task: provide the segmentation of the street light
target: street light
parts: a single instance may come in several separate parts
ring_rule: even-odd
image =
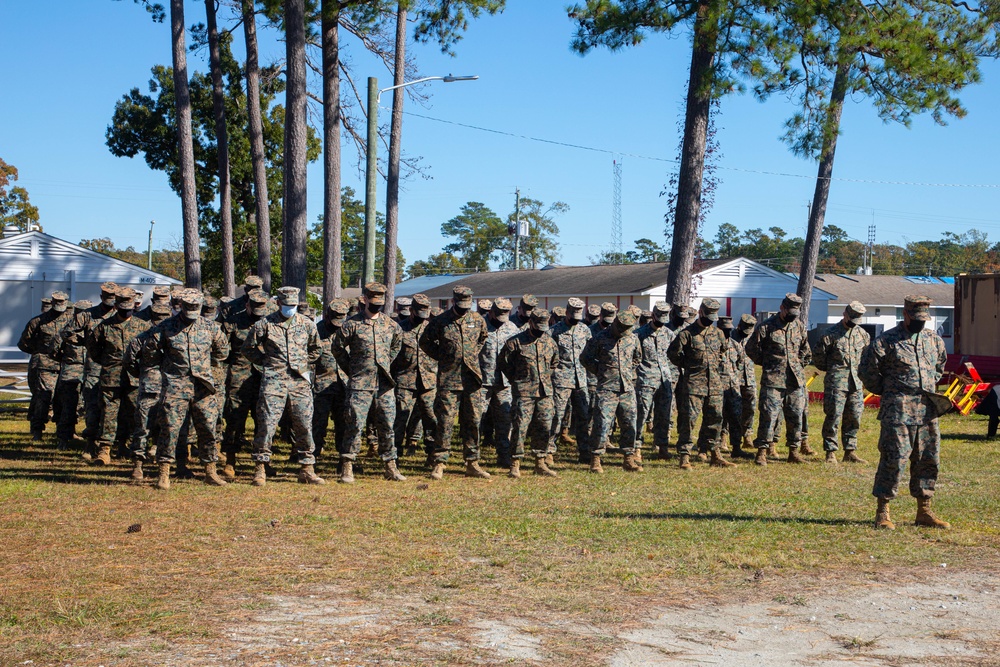
[[[460,76],[447,75],[426,77],[381,89],[378,88],[376,77],[368,77],[368,102],[366,171],[365,224],[364,253],[362,271],[362,286],[374,281],[375,267],[376,223],[377,152],[378,130],[377,119],[379,102],[382,93],[392,90],[430,81],[442,81],[446,83],[478,80],[478,75]]]

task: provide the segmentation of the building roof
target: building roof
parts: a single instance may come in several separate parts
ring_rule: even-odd
[[[932,307],[954,307],[954,284],[948,282],[944,279],[921,276],[831,274],[816,274],[815,286],[837,296],[830,305],[844,305],[856,300],[867,306],[903,306],[905,295],[925,295],[933,300]]]
[[[663,262],[639,264],[576,266],[569,267],[552,266],[534,270],[487,272],[454,277],[450,282],[427,289],[423,292],[432,298],[450,298],[455,285],[461,284],[470,287],[476,297],[519,296],[526,293],[549,296],[589,296],[639,294],[647,293],[667,282],[668,264]],[[699,263],[695,268],[696,272],[726,263],[731,260],[709,260]]]

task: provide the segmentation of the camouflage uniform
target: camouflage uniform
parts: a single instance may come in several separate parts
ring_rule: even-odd
[[[535,309],[532,313],[529,326],[505,343],[497,363],[497,370],[511,380],[513,398],[512,459],[523,459],[525,451],[525,443],[530,434],[533,446],[532,451],[536,459],[543,459],[547,456],[554,415],[554,403],[553,372],[559,361],[559,350],[554,340],[544,332],[548,329],[549,313],[543,309]]]
[[[422,430],[425,443],[425,452],[429,458],[434,451],[434,440],[437,429],[434,414],[434,407],[437,385],[437,362],[421,349],[419,341],[427,327],[430,314],[430,302],[426,296],[419,294],[414,296],[413,315],[401,323],[401,348],[391,367],[392,375],[396,379],[397,419],[394,427],[397,451],[405,442],[414,447],[419,438],[418,431]]]
[[[137,387],[133,386],[128,374],[121,372],[125,351],[131,340],[150,327],[149,323],[131,316],[134,305],[134,291],[130,288],[120,288],[116,296],[116,308],[119,314],[106,318],[97,325],[87,342],[88,359],[92,359],[101,366],[100,383],[102,406],[101,433],[97,441],[99,451],[105,455],[109,454],[112,444],[126,441],[134,430],[135,403],[137,396]],[[120,312],[129,312],[130,316],[126,319],[121,316]],[[101,462],[108,463],[103,457]]]
[[[556,438],[560,432],[573,426],[580,462],[587,462],[590,456],[591,395],[589,385],[589,374],[582,364],[580,358],[584,349],[592,337],[591,329],[582,321],[583,302],[578,299],[570,299],[567,308],[567,319],[556,323],[548,332],[556,344],[559,352],[559,361],[553,372],[554,396],[554,407],[555,411],[549,449],[554,451]],[[571,407],[575,423],[569,418]]]
[[[586,426],[590,436],[590,448],[592,452],[599,444],[606,448],[610,444],[606,441],[594,444],[593,439],[597,436],[596,423],[598,404],[598,376],[587,368],[588,378],[588,390],[590,401],[590,421]],[[609,302],[603,302],[598,309],[598,317],[590,326],[591,340],[605,330],[614,322],[618,311],[617,306]],[[613,426],[613,422],[608,431],[609,436]]]
[[[743,349],[745,361],[743,365],[741,375],[737,378],[739,386],[741,401],[741,422],[739,430],[742,445],[749,449],[752,445],[752,430],[754,418],[757,410],[757,385],[754,365],[745,354],[745,346],[757,323],[756,318],[751,315],[743,314],[730,340],[734,343],[738,343]]]
[[[538,306],[538,299],[534,295],[528,294],[524,294],[521,299],[517,308],[511,314],[509,320],[519,331],[525,330],[528,326],[532,310]]]
[[[726,360],[729,344],[721,330],[711,325],[707,326],[699,320],[684,327],[676,336],[668,350],[669,357],[682,372],[677,386],[678,430],[678,452],[682,457],[691,455],[694,445],[693,430],[700,414],[702,418],[698,439],[698,450],[717,452],[720,445],[720,438],[723,416],[723,395],[731,383],[726,368]],[[702,303],[701,316],[713,321],[718,319],[719,301],[706,298]]]
[[[101,322],[115,314],[115,294],[119,288],[112,282],[107,282],[101,285],[101,302],[88,309],[75,313],[72,325],[64,329],[64,341],[81,349],[85,358],[84,377],[81,388],[81,394],[84,404],[85,427],[82,436],[92,443],[97,439],[101,432],[102,404],[100,379],[101,373],[101,364],[86,352],[87,340],[92,337],[95,329]]]
[[[314,448],[311,429],[312,424],[313,402],[310,366],[318,361],[322,350],[314,322],[294,311],[287,319],[280,311],[270,314],[254,324],[241,347],[242,351],[252,364],[262,367],[261,389],[256,407],[253,461],[261,465],[270,462],[272,441],[281,415],[287,407],[292,423],[296,452],[300,465],[309,466],[315,465]],[[298,288],[282,286],[279,290],[279,307],[294,308],[298,306]]]
[[[169,304],[154,303],[149,321],[152,328],[145,331],[132,339],[127,347],[123,361],[123,368],[138,386],[138,395],[130,448],[134,459],[146,460],[150,454],[150,443],[157,443],[159,439],[162,409],[162,375],[158,364],[149,364],[144,362],[143,354],[147,342],[156,331],[156,327],[172,315]]]
[[[260,277],[252,275],[247,275],[244,281],[244,294],[220,305],[219,310],[219,321],[226,322],[232,318],[246,312],[250,292],[254,290],[262,290],[263,285],[263,281]],[[266,302],[267,308],[264,317],[277,309],[272,301],[268,300]]]
[[[518,333],[519,328],[508,319],[511,305],[508,300],[501,298],[488,306],[489,313],[483,316],[486,324],[487,336],[479,355],[479,359],[483,383],[481,391],[483,418],[490,428],[483,428],[483,446],[491,445],[496,449],[498,467],[509,467],[511,458],[512,392],[508,377],[497,369],[497,359],[506,342]],[[482,309],[485,300],[479,302]]]
[[[745,350],[749,358],[762,367],[759,407],[759,421],[755,447],[766,450],[773,439],[773,432],[780,413],[784,413],[786,429],[786,439],[790,452],[790,458],[796,457],[801,441],[801,427],[805,401],[805,379],[804,368],[812,359],[805,328],[800,320],[784,321],[779,312],[758,325],[746,343]],[[781,305],[797,316],[801,298],[794,294],[787,294]]]
[[[57,422],[56,433],[59,446],[65,448],[74,437],[79,415],[80,401],[84,377],[84,368],[86,360],[86,351],[84,347],[72,344],[69,339],[73,334],[73,329],[76,313],[92,307],[90,300],[80,300],[75,303],[73,317],[60,333],[57,354],[60,361],[60,370],[55,392],[60,398],[58,402],[59,411],[55,418]]]
[[[915,499],[930,499],[934,494],[939,466],[940,433],[938,423],[939,411],[928,394],[935,392],[943,373],[947,357],[943,340],[932,330],[925,329],[916,334],[910,333],[902,323],[878,337],[862,354],[858,375],[868,390],[880,396],[879,418],[881,426],[878,446],[880,457],[872,493],[878,499],[889,500],[896,496],[907,458],[910,462],[909,492]],[[907,306],[929,319],[927,311],[928,298],[907,297]]]
[[[53,293],[51,299],[52,309],[28,321],[16,346],[23,352],[32,355],[35,362],[34,384],[30,416],[30,426],[33,436],[39,439],[49,418],[61,365],[57,356],[61,341],[61,333],[64,327],[72,322],[73,316],[67,309],[67,294],[59,291]]]
[[[723,427],[720,441],[720,445],[728,432],[733,457],[751,456],[742,452],[744,428],[743,405],[743,390],[747,376],[754,376],[754,364],[747,358],[742,344],[732,339],[733,325],[731,317],[720,317],[717,326],[728,339],[728,347],[725,357],[726,372],[729,380],[723,399]]]
[[[212,365],[225,359],[230,353],[229,341],[217,323],[201,316],[202,296],[193,291],[182,297],[183,312],[169,318],[153,329],[143,349],[144,364],[160,366],[162,381],[162,418],[160,434],[157,445],[157,460],[161,463],[174,463],[182,425],[189,420],[197,433],[199,456],[203,464],[213,463],[218,460],[216,448],[216,428],[219,408],[217,378]]]
[[[870,343],[870,335],[858,325],[864,310],[863,304],[856,303],[861,310],[856,316],[855,326],[848,328],[842,320],[829,328],[819,340],[813,353],[813,364],[819,369],[826,372],[824,380],[824,409],[825,417],[823,426],[824,450],[834,453],[838,448],[837,436],[843,422],[842,440],[845,453],[857,449],[857,439],[863,407],[863,391],[858,369],[863,351]]]
[[[222,325],[222,332],[227,336],[231,352],[228,360],[225,384],[226,398],[223,408],[223,415],[225,423],[221,449],[227,456],[227,460],[235,461],[235,456],[240,450],[245,440],[246,421],[259,400],[262,374],[260,365],[252,362],[242,351],[243,345],[251,331],[266,311],[269,298],[260,290],[251,290],[247,300],[248,306],[240,312],[230,309],[226,320]]]
[[[399,326],[386,313],[378,312],[370,317],[366,315],[346,321],[331,342],[331,352],[348,378],[348,417],[342,458],[354,462],[361,449],[361,437],[370,413],[374,407],[373,420],[377,431],[379,455],[383,462],[396,461],[397,455],[393,430],[396,414],[394,389],[396,384],[391,372],[391,363],[400,351],[402,333]],[[385,287],[375,282],[365,286],[366,303],[375,306],[385,305]]]
[[[336,298],[329,303],[325,317],[317,325],[317,333],[321,342],[322,352],[315,366],[313,387],[314,407],[312,427],[316,458],[320,456],[325,447],[327,432],[331,416],[334,424],[334,450],[339,454],[344,453],[344,440],[347,428],[347,388],[348,378],[333,356],[331,345],[347,317],[348,305],[346,299]]]
[[[627,458],[633,456],[636,433],[635,375],[642,358],[642,354],[639,340],[632,332],[636,319],[629,311],[618,312],[613,324],[590,339],[581,355],[581,364],[597,376],[597,395],[592,436],[592,456],[603,458],[613,423],[616,416],[621,431],[620,446]]]
[[[461,313],[454,307],[432,319],[419,338],[419,345],[423,351],[438,362],[437,390],[434,407],[437,429],[434,454],[435,464],[446,463],[450,454],[452,437],[457,412],[463,448],[463,457],[466,462],[476,462],[479,458],[479,431],[481,420],[481,390],[483,383],[479,354],[488,336],[486,323],[479,314],[471,310],[471,289],[459,285],[452,291],[456,307],[469,309]]]
[[[169,310],[170,304],[170,296],[171,292],[169,286],[155,286],[153,290],[150,304],[140,310],[137,310],[134,316],[151,323],[154,318],[153,313],[154,305],[166,306]]]
[[[670,414],[673,397],[674,366],[669,357],[668,350],[676,335],[667,325],[669,320],[670,308],[667,302],[656,302],[649,321],[635,332],[642,349],[642,361],[638,369],[637,396],[637,435],[636,448],[641,450],[642,442],[642,429],[652,415],[654,446],[660,452],[669,447]]]

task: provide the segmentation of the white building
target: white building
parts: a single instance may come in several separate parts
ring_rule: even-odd
[[[944,340],[948,353],[952,353],[954,346],[954,279],[920,276],[833,274],[817,274],[815,286],[835,296],[829,303],[829,311],[825,321],[832,323],[842,320],[844,308],[852,301],[860,301],[866,308],[863,324],[883,325],[884,330],[894,327],[903,317],[904,298],[908,295],[923,295],[932,299],[931,311],[932,319],[928,326],[934,328]]]
[[[556,306],[564,306],[569,297],[579,297],[588,304],[610,302],[621,308],[634,304],[645,310],[650,310],[655,302],[665,299],[668,269],[667,262],[624,265],[602,265],[571,267],[552,266],[536,270],[490,272],[453,276],[435,276],[433,281],[425,281],[421,278],[405,281],[396,287],[396,295],[408,295],[422,291],[442,307],[447,307],[455,285],[461,284],[470,287],[477,298],[507,297],[516,305],[522,294],[530,293],[539,298],[540,306],[549,309]],[[796,291],[797,279],[745,258],[697,261],[692,278],[692,306],[697,306],[703,298],[716,298],[723,304],[719,314],[737,317],[744,313],[776,312],[785,294]],[[818,287],[813,290],[809,321],[825,322],[829,308],[827,304],[834,296]]]
[[[130,287],[144,294],[144,301],[148,303],[154,286],[181,284],[176,280],[37,231],[22,233],[8,227],[0,241],[0,300],[3,304],[5,317],[0,322],[0,356],[7,359],[25,357],[15,346],[28,320],[40,313],[41,299],[58,290],[66,292],[72,301],[88,298],[96,304],[100,298],[100,285],[107,281]]]

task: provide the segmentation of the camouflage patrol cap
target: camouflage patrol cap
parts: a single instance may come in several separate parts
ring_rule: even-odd
[[[164,302],[169,300],[171,293],[170,286],[155,286],[152,291],[152,295],[151,300],[155,302],[157,301]]]
[[[552,308],[551,314],[560,320],[566,317],[567,311],[566,307],[557,306]]]
[[[651,319],[653,315],[651,310],[642,310],[641,312],[641,316],[639,316],[647,321]]]
[[[866,311],[865,305],[858,301],[852,301],[845,309],[845,315],[847,316],[848,320],[855,324],[860,324]]]
[[[431,317],[435,317],[442,314],[443,310],[439,307],[436,306],[431,308],[430,313]]]
[[[929,321],[931,318],[930,311],[930,307],[932,300],[928,297],[920,295],[907,295],[904,299],[904,309],[910,316],[911,320],[918,321]]]
[[[794,293],[787,293],[781,303],[790,314],[800,314],[802,302],[802,297]]]
[[[595,318],[599,317],[601,314],[601,307],[596,304],[591,304],[587,306],[587,313],[590,317]]]
[[[132,288],[126,287],[120,287],[115,295],[116,307],[123,310],[132,310],[135,306],[135,298],[136,292]]]
[[[664,324],[669,323],[671,309],[669,305],[666,301],[659,301],[654,304],[651,314],[651,317],[657,321]]]
[[[704,298],[701,304],[700,311],[706,318],[713,321],[717,321],[719,317],[718,312],[721,308],[721,304],[718,300],[711,298]]]
[[[116,294],[118,290],[118,285],[113,282],[109,281],[102,284],[100,289],[103,294],[111,296]]]
[[[51,305],[52,301],[51,297],[42,297],[40,300],[42,304],[47,305]]]
[[[628,308],[617,313],[616,319],[621,327],[632,328],[636,323],[636,317]]]
[[[247,294],[247,308],[250,313],[256,316],[263,316],[266,312],[267,304],[269,300],[268,296],[263,290],[257,289],[252,289]]]
[[[635,316],[637,320],[642,314],[642,308],[634,304],[632,304],[626,309],[630,312]]]
[[[531,294],[524,294],[521,299],[519,305],[525,309],[523,310],[529,310],[534,308],[538,306],[538,298]]]
[[[350,297],[348,300],[349,305],[349,309],[356,312],[358,310],[360,302],[357,297]]]
[[[716,326],[720,329],[727,330],[731,330],[734,328],[733,324],[732,317],[728,316],[719,316],[717,322]]]
[[[532,311],[529,319],[534,328],[543,331],[547,331],[549,328],[550,312],[543,308],[534,308]]]
[[[74,308],[77,310],[83,310],[93,307],[93,302],[88,299],[82,299],[74,302]]]
[[[307,302],[301,301],[297,306],[297,312],[311,319],[314,318],[314,312],[311,306],[309,306]]]
[[[335,320],[346,319],[350,306],[347,300],[342,298],[333,298],[328,305],[328,313],[331,319]]]
[[[154,322],[158,322],[166,319],[172,315],[172,311],[169,305],[164,303],[153,303],[151,306],[151,320]]]
[[[609,324],[614,322],[616,314],[618,313],[618,307],[608,301],[601,304],[600,311],[600,316],[602,321]]]
[[[300,292],[299,288],[291,286],[284,286],[278,289],[278,300],[279,304],[287,306],[297,306],[299,303],[299,296]]]
[[[196,290],[192,289],[188,289],[181,293],[180,300],[182,309],[188,311],[201,311],[202,308],[205,302],[204,296]]]
[[[454,305],[461,307],[471,308],[473,292],[469,287],[462,285],[458,285],[453,290],[453,297]]]
[[[748,314],[743,314],[740,319],[739,324],[737,328],[742,331],[747,332],[752,330],[756,326],[757,322],[756,318],[752,315]]]
[[[509,314],[513,307],[513,306],[509,299],[498,297],[493,303],[492,309],[491,311],[495,319],[500,322],[509,322]]]
[[[363,294],[367,303],[374,305],[384,305],[386,297],[386,286],[383,284],[375,282],[369,282],[364,287]]]
[[[245,279],[243,283],[245,287],[252,289],[258,289],[263,287],[263,280],[259,276],[248,274]]]
[[[413,301],[411,297],[407,296],[403,296],[395,298],[395,306],[397,311],[401,316],[405,317],[410,315],[412,305]]]
[[[413,301],[414,303],[413,308],[417,315],[425,318],[430,316],[431,312],[431,303],[429,297],[421,293],[413,295]]]
[[[488,312],[493,306],[493,301],[489,299],[479,299],[477,302],[477,310],[482,313]]]
[[[51,299],[52,309],[58,312],[63,312],[67,309],[69,296],[65,292],[59,291],[54,291],[51,295]]]
[[[571,319],[582,320],[584,316],[584,311],[586,310],[586,306],[583,300],[575,297],[568,299],[565,312]]]

